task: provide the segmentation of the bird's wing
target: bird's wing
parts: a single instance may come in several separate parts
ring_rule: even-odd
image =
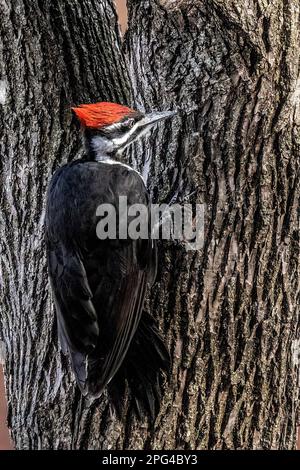
[[[71,356],[74,370],[79,385],[82,391],[85,392],[86,368],[86,355],[95,348],[99,334],[98,319],[92,300],[92,294],[88,282],[85,269],[78,253],[66,252],[60,243],[52,244],[48,243],[48,268],[56,310],[58,333],[61,346],[64,352],[68,352]]]
[[[127,352],[140,321],[145,295],[147,283],[149,279],[149,266],[140,267],[139,262],[140,241],[133,241],[125,247],[119,247],[112,256],[112,268],[101,280],[94,296],[94,305],[99,314],[100,332],[98,346],[89,357],[88,376],[88,388],[91,394],[97,396],[114,376],[121,365]],[[150,241],[146,250],[152,251]],[[115,263],[114,257],[118,258],[119,262]],[[149,252],[149,259],[152,259]],[[113,265],[118,266],[113,269]]]
[[[63,255],[61,251],[57,248],[48,250],[48,260],[50,277],[57,307],[58,305],[59,320],[63,328],[68,343],[73,344],[78,351],[87,352],[95,347],[99,333],[96,312],[92,300],[92,293],[89,287],[84,266],[77,253]]]

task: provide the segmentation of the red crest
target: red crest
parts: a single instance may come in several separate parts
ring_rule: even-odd
[[[126,116],[131,116],[137,113],[130,108],[119,104],[107,102],[99,102],[92,104],[83,104],[76,107],[72,107],[72,109],[83,126],[87,128],[99,128],[110,125],[119,121]]]

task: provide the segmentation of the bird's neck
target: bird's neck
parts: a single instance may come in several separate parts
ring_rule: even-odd
[[[112,142],[108,139],[98,135],[94,135],[88,134],[84,136],[84,141],[86,150],[86,154],[87,160],[92,161],[118,160],[117,156],[117,152],[114,150],[114,146]]]
[[[101,162],[109,164],[119,164],[127,168],[136,172],[142,177],[142,175],[136,170],[125,163],[122,158],[122,152],[114,151],[112,143],[109,139],[105,139],[98,135],[92,135],[86,134],[84,139],[85,143],[86,151],[86,161],[94,161]]]

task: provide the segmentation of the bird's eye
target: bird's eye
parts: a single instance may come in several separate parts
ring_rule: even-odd
[[[126,123],[126,128],[127,126],[130,130],[134,125],[135,121],[132,119],[128,120]]]

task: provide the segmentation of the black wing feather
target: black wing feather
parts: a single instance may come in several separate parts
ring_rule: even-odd
[[[60,335],[62,339],[62,344],[72,350],[84,353],[95,348],[99,333],[97,315],[92,300],[92,293],[89,287],[84,266],[77,253],[72,255],[70,252],[62,254],[57,245],[52,245],[48,242],[48,265],[51,283],[55,301],[59,330]]]
[[[113,305],[111,318],[106,323],[105,328],[112,333],[109,342],[106,343],[106,347],[103,347],[100,341],[98,348],[91,355],[89,359],[88,378],[88,386],[91,393],[95,396],[99,395],[105,386],[107,385],[117,372],[125,357],[140,320],[145,293],[147,279],[144,273],[136,271],[124,278],[120,287],[119,294],[115,299],[115,305]],[[106,357],[103,362],[101,357]]]

